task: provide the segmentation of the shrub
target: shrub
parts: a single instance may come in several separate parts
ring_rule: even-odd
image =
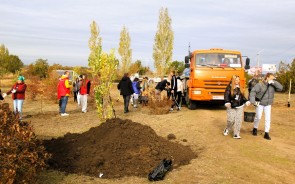
[[[45,150],[40,140],[37,140],[35,135],[31,127],[28,122],[18,120],[18,115],[15,116],[11,110],[10,111],[9,106],[6,102],[5,104],[0,104],[0,183],[5,183],[9,184],[16,183],[33,183],[37,172],[46,167],[46,162],[50,156]]]
[[[38,96],[39,97],[40,97],[42,101],[43,99],[50,100],[57,100],[57,90],[58,78],[58,74],[54,73],[50,73],[47,79],[39,79],[39,77],[34,76],[30,76],[28,77],[27,88],[27,95],[29,99],[34,100],[36,100]]]

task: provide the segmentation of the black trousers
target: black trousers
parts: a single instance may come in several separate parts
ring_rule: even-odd
[[[176,97],[177,101],[179,108],[181,106],[182,98],[182,93],[183,92],[179,91],[177,93],[177,99]]]
[[[171,97],[172,103],[171,108],[174,108],[174,106],[179,107],[179,105],[175,102],[177,102],[176,99],[177,101],[176,96],[177,98],[177,93],[175,94],[176,93],[171,93]]]
[[[73,92],[74,94],[74,102],[77,102],[77,92]]]

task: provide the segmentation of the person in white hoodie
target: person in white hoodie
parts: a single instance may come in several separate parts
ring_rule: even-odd
[[[182,109],[181,108],[182,101],[183,87],[184,86],[182,81],[180,77],[178,75],[177,80],[177,89],[176,98],[178,106],[178,110]]]

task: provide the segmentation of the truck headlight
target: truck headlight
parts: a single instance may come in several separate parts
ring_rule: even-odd
[[[199,90],[193,90],[193,94],[198,95],[202,94],[201,93],[201,91]]]

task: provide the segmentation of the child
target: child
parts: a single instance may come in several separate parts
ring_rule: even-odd
[[[148,99],[149,88],[148,81],[148,77],[144,77],[142,82],[142,86],[141,90],[142,90],[140,98],[140,102],[145,106],[147,105]]]
[[[133,98],[133,104],[134,108],[137,108],[138,100],[140,92],[141,87],[140,86],[138,77],[137,79],[136,77],[132,83],[133,91],[134,91]]]

